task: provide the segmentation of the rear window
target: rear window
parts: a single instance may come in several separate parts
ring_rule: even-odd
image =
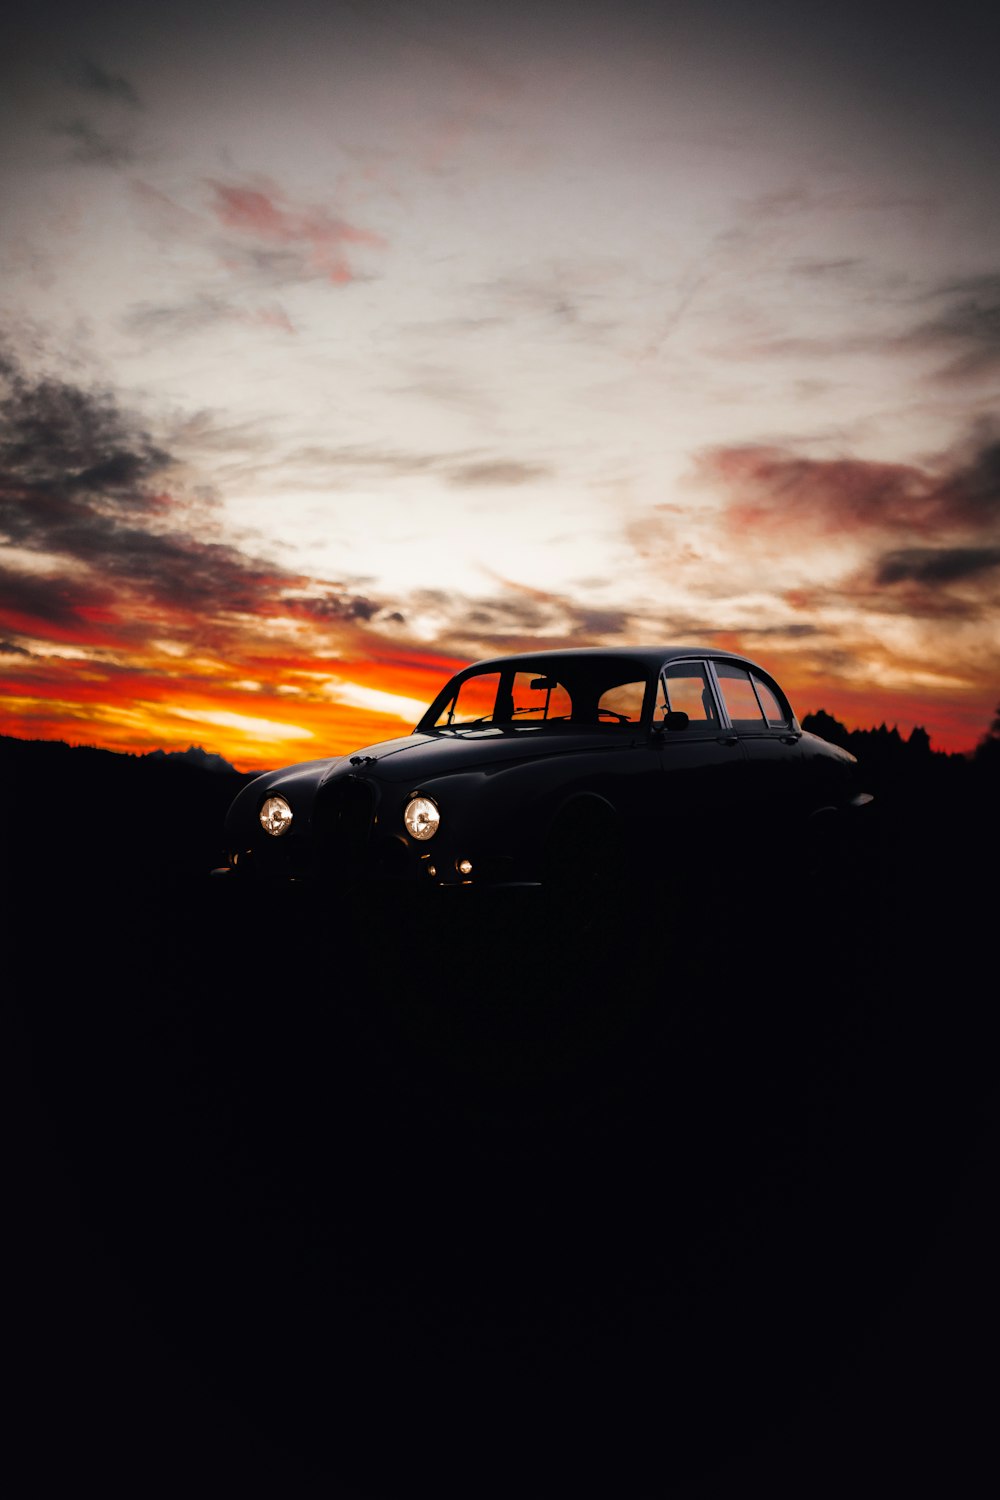
[[[756,673],[751,673],[751,677],[768,723],[771,727],[784,727],[789,721],[788,716],[782,708],[775,694],[760,678]]]

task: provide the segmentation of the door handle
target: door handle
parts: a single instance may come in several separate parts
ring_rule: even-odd
[[[793,745],[798,743],[800,736],[796,734],[789,734],[781,736],[781,743],[788,745]]]
[[[720,744],[728,746],[735,746],[738,742],[738,737],[735,735],[720,735],[716,738]]]

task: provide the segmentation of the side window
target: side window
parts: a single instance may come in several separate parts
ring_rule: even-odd
[[[656,717],[662,718],[667,709],[687,713],[691,727],[716,728],[719,722],[712,692],[705,667],[698,663],[682,662],[666,666],[662,673]]]
[[[772,690],[757,675],[752,673],[751,677],[769,726],[774,727],[783,727],[789,723],[789,719]]]
[[[715,667],[726,709],[735,728],[764,728],[765,719],[748,671],[732,663],[716,662]]]
[[[641,680],[635,682],[623,683],[605,691],[598,701],[598,718],[608,721],[618,718],[619,722],[627,722],[638,723],[641,718],[646,686],[645,681]]]

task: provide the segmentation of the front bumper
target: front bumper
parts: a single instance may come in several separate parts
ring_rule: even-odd
[[[340,885],[375,885],[388,884],[430,887],[521,884],[526,883],[512,856],[483,854],[439,837],[424,845],[403,837],[374,836],[364,847],[345,858],[344,852],[318,838],[290,833],[264,843],[265,834],[228,850],[227,865],[211,871],[214,877],[228,876],[274,884],[298,883]]]

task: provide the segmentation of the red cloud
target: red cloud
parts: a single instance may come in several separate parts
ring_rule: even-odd
[[[947,502],[939,487],[917,467],[853,459],[821,460],[801,458],[775,447],[747,446],[713,450],[700,460],[700,473],[732,494],[726,515],[735,529],[800,527],[830,533],[861,528],[884,529],[904,528],[924,532],[939,528]]]
[[[831,534],[860,530],[933,536],[957,530],[977,534],[992,530],[1000,521],[1000,446],[984,432],[975,450],[929,467],[852,458],[827,460],[802,457],[775,446],[752,445],[716,448],[700,457],[698,475],[730,494],[727,516],[734,530],[771,529]]]
[[[225,184],[214,180],[210,184],[215,195],[213,209],[220,222],[227,227],[271,243],[298,247],[304,252],[307,266],[336,283],[347,283],[354,277],[343,250],[344,245],[362,245],[379,249],[385,245],[385,239],[375,232],[353,225],[321,208],[295,209],[282,202],[283,195],[277,190]]]

